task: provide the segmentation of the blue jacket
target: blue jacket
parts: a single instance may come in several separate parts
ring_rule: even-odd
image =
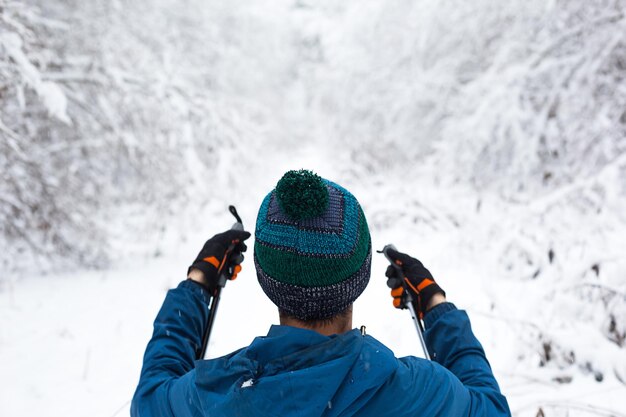
[[[211,360],[194,360],[208,316],[208,293],[192,281],[184,281],[176,289],[170,290],[154,324],[154,334],[147,347],[140,379],[131,407],[131,417],[288,416],[309,417],[318,416],[451,416],[511,416],[505,397],[500,392],[480,343],[473,335],[467,315],[449,303],[441,304],[427,313],[425,338],[433,361],[412,357],[396,358],[390,350],[371,336],[362,336],[358,330],[328,337],[313,331],[286,326],[272,326],[267,336],[255,338],[251,345],[223,357]]]

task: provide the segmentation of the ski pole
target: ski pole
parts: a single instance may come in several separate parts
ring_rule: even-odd
[[[220,301],[221,291],[225,287],[226,283],[234,274],[234,266],[240,263],[242,259],[242,253],[232,254],[236,244],[231,243],[227,249],[225,255],[225,260],[218,271],[218,280],[217,287],[212,297],[209,307],[209,315],[207,325],[203,335],[202,344],[198,359],[204,359],[213,325],[215,320],[217,309]],[[230,204],[229,209],[230,213],[237,219],[230,230],[244,230],[241,218],[238,214],[236,208]]]
[[[424,329],[421,321],[416,313],[413,303],[413,298],[407,287],[403,272],[401,267],[395,263],[393,259],[389,256],[388,251],[390,249],[397,250],[394,245],[388,244],[381,251],[396,271],[398,278],[389,278],[387,282],[388,287],[393,289],[402,285],[404,289],[402,307],[408,308],[416,328],[421,345],[424,352],[424,355],[427,360],[431,359],[427,349],[423,333]]]

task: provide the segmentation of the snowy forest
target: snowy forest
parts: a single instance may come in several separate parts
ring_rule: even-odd
[[[179,283],[205,240],[233,224],[227,206],[235,203],[248,230],[252,231],[261,200],[286,170],[306,168],[349,188],[362,204],[376,250],[389,242],[423,260],[458,307],[466,309],[515,417],[626,416],[626,0],[415,0],[272,0],[209,1],[195,0],[0,0],[0,366],[3,376],[0,415],[10,417],[41,415],[113,417],[127,414],[153,321],[167,289]],[[277,320],[275,309],[257,283],[250,254],[240,278],[227,287],[208,353],[213,358],[248,344]],[[355,305],[355,321],[401,356],[421,354],[409,313],[394,311],[384,277],[386,259],[375,254],[369,287]]]

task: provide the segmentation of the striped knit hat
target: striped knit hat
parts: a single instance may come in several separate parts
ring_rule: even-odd
[[[371,244],[369,231],[364,214],[356,198],[345,189],[306,170],[287,172],[278,183],[275,189],[266,196],[260,208],[256,224],[254,258],[259,283],[266,294],[283,312],[300,320],[316,320],[330,318],[344,311],[362,292],[369,282],[371,262]]]

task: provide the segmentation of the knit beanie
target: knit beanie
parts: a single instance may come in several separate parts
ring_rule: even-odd
[[[279,309],[291,316],[303,321],[328,319],[344,311],[363,291],[369,282],[371,265],[371,240],[365,216],[356,198],[344,188],[307,170],[288,171],[262,202],[256,222],[254,260],[259,282],[264,292]]]

